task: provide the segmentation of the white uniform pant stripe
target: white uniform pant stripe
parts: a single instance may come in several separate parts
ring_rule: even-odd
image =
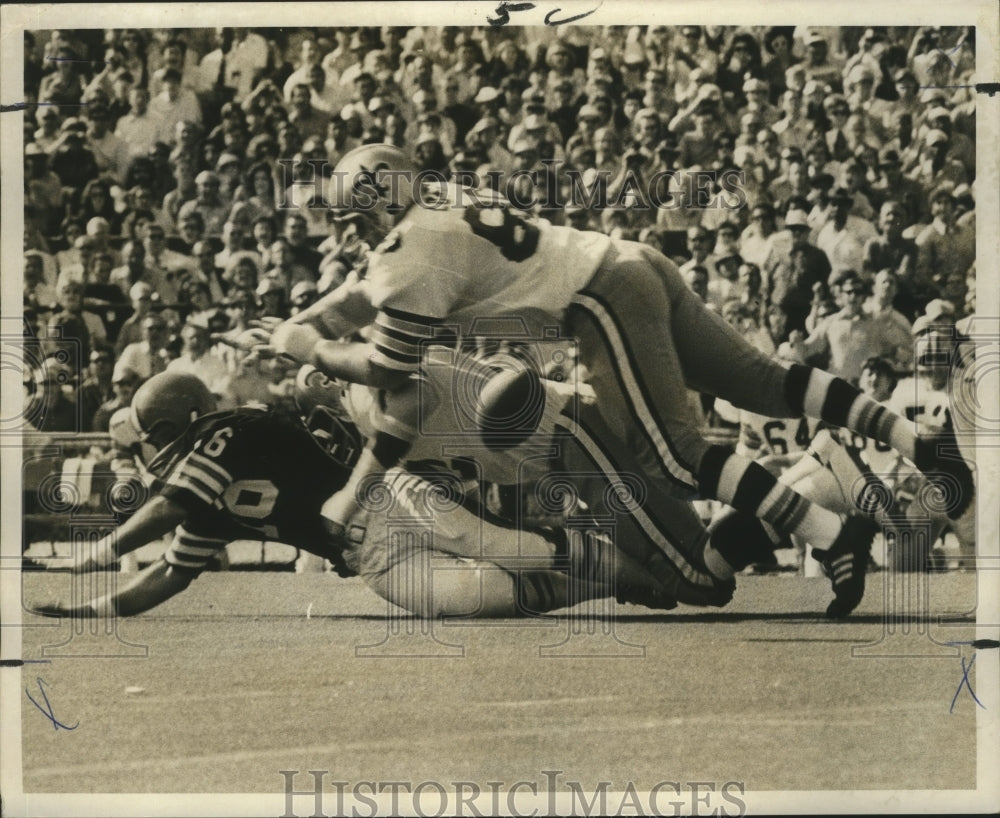
[[[578,292],[573,299],[573,303],[585,308],[599,323],[608,341],[617,370],[624,384],[626,400],[633,413],[637,417],[656,451],[661,462],[676,481],[694,490],[697,483],[690,471],[678,462],[671,451],[655,417],[647,405],[632,368],[630,358],[614,320],[602,304],[590,296]]]
[[[709,577],[690,564],[682,553],[677,550],[643,508],[635,506],[630,513],[649,539],[660,549],[682,574],[686,580],[694,584],[709,586],[713,584],[713,579]],[[615,464],[610,461],[599,446],[582,426],[574,423],[570,430],[601,471],[610,477],[618,473]]]

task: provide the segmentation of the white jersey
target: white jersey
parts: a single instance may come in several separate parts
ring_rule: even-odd
[[[428,348],[420,374],[411,381],[414,388],[389,393],[351,384],[345,395],[344,406],[364,436],[371,437],[377,432],[384,432],[412,443],[406,457],[408,468],[424,467],[469,474],[458,462],[476,461],[479,480],[506,485],[535,481],[549,471],[551,458],[556,452],[553,436],[562,433],[557,428],[561,411],[578,395],[574,386],[544,379],[546,403],[538,430],[527,440],[505,451],[491,451],[484,446],[475,427],[475,407],[480,391],[495,371],[496,359],[482,360],[446,347],[433,346]],[[589,387],[582,386],[579,399],[588,399]]]
[[[461,336],[482,334],[482,320],[512,315],[520,321],[527,337],[540,338],[545,327],[558,326],[574,294],[590,281],[611,245],[611,239],[603,234],[555,226],[544,220],[529,220],[502,202],[481,201],[487,195],[449,185],[435,207],[415,205],[369,258],[368,275],[372,302],[379,311],[372,338],[376,346],[375,361],[384,367],[414,372],[420,359],[420,343],[445,329]]]
[[[819,421],[804,416],[797,418],[771,418],[741,409],[740,413],[740,431],[736,452],[755,459],[772,455],[782,456],[807,450],[814,435]]]
[[[945,391],[933,389],[927,380],[920,378],[907,378],[898,383],[888,403],[888,408],[915,424],[917,435],[923,437],[933,436],[939,432],[953,429],[949,395]]]

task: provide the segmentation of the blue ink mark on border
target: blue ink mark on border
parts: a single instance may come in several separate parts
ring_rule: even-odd
[[[985,710],[985,707],[976,695],[971,685],[968,675],[975,661],[974,655],[966,667],[964,656],[961,660],[963,672],[963,677],[959,684],[952,701],[949,713],[952,714],[958,697],[963,687],[967,688],[971,696],[978,706]]]
[[[21,659],[4,659],[0,661],[0,667],[21,667],[26,664],[43,663],[48,664],[52,661],[48,659],[23,660]]]
[[[26,686],[25,691],[28,698],[44,716],[52,722],[53,728],[57,731],[61,728],[70,731],[77,729],[79,725],[79,720],[74,726],[69,726],[57,720],[44,688],[45,682],[41,677],[36,677],[36,681],[45,704],[44,708],[33,696]]]

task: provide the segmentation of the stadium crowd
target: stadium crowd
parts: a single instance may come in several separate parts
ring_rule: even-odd
[[[365,264],[365,221],[330,205],[329,177],[340,157],[362,143],[389,142],[412,152],[421,168],[456,180],[471,173],[520,208],[547,219],[651,244],[678,262],[689,286],[763,351],[774,353],[785,343],[801,358],[857,383],[867,359],[881,355],[901,375],[913,370],[914,337],[932,321],[961,319],[975,310],[975,152],[974,31],[963,28],[744,28],[686,26],[201,29],[48,31],[25,34],[24,207],[24,303],[26,346],[35,365],[27,389],[41,431],[107,431],[109,418],[147,377],[167,369],[202,377],[224,406],[288,402],[292,380],[280,361],[247,354],[256,327],[267,327],[303,309]]]

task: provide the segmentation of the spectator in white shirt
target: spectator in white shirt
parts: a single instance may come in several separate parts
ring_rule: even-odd
[[[162,131],[162,121],[157,115],[149,110],[150,94],[148,90],[137,85],[130,90],[129,97],[131,112],[120,118],[115,129],[116,136],[125,142],[130,158],[148,155],[149,151],[157,141],[159,135]]]
[[[163,69],[160,77],[164,90],[150,102],[150,111],[162,121],[157,141],[173,145],[176,140],[176,127],[179,122],[191,122],[199,124],[203,121],[200,104],[194,92],[181,86],[182,78],[180,72],[175,69]]]
[[[848,270],[859,270],[863,268],[864,248],[867,241],[877,236],[877,232],[870,222],[849,214],[854,200],[847,190],[841,187],[832,189],[827,201],[827,220],[819,230],[815,242],[828,258],[834,274]]]

